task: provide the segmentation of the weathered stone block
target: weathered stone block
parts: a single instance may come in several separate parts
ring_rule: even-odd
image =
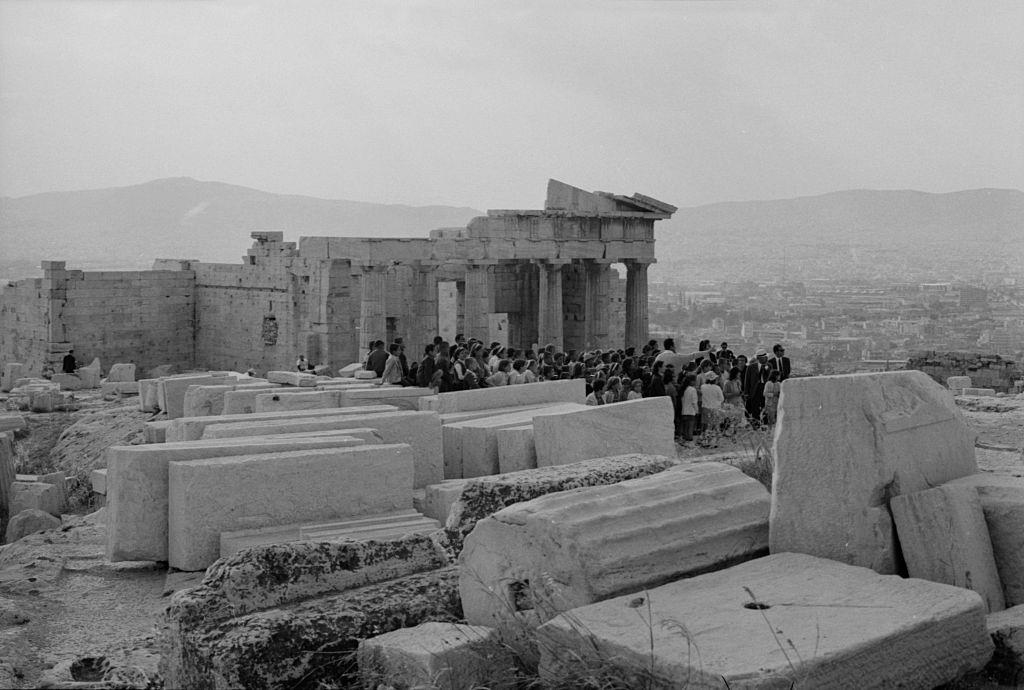
[[[54,516],[59,517],[62,511],[62,495],[59,487],[52,484],[39,482],[26,482],[14,481],[11,485],[9,508],[9,515],[15,515],[23,511],[31,509],[40,510]]]
[[[506,473],[537,468],[537,457],[534,439],[534,432],[532,424],[528,425],[499,429],[496,434],[498,450],[499,467],[500,473]]]
[[[327,416],[296,417],[255,422],[240,422],[213,425],[206,428],[203,439],[227,438],[260,434],[274,434],[329,431],[371,426],[378,431],[384,443],[407,443],[413,447],[415,455],[415,467],[414,488],[420,488],[441,481],[443,477],[443,465],[441,431],[440,422],[435,412],[391,412],[380,414],[338,414]],[[368,408],[337,408],[341,410],[364,410]]]
[[[979,388],[965,387],[961,393],[962,395],[983,396],[995,396],[996,393],[995,389],[989,388]]]
[[[1024,604],[1024,478],[990,473],[981,473],[950,482],[950,486],[961,485],[972,486],[977,490],[985,518],[999,576],[1008,608]]]
[[[880,575],[870,570],[801,554],[777,554],[718,571],[572,610],[538,628],[541,676],[548,681],[599,674],[623,684],[655,688],[705,687],[760,688],[930,688],[954,680],[969,670],[984,668],[994,649],[986,629],[984,606],[977,593],[943,584]]]
[[[9,544],[19,540],[27,535],[59,528],[62,524],[60,518],[54,516],[48,512],[34,508],[28,508],[13,515],[7,525],[5,536],[5,543]]]
[[[269,371],[266,376],[267,382],[288,385],[299,387],[312,387],[316,385],[316,375],[294,371]]]
[[[146,412],[155,412],[159,408],[158,383],[158,379],[143,379],[139,381],[140,410]]]
[[[585,382],[581,379],[544,382],[527,385],[506,386],[438,394],[430,397],[425,397],[420,400],[420,409],[445,413],[545,403],[567,402],[585,404]]]
[[[332,408],[342,407],[340,400],[341,395],[339,391],[311,391],[307,389],[303,392],[293,392],[289,394],[283,394],[276,391],[270,391],[257,394],[254,398],[253,411],[257,413]]]
[[[672,456],[676,454],[674,435],[674,409],[672,401],[666,395],[608,405],[589,407],[580,411],[556,414],[544,413],[535,417],[533,421],[537,466],[542,467],[569,463],[596,457],[632,453]]]
[[[347,408],[289,411],[247,414],[227,414],[216,416],[191,418],[172,419],[167,427],[166,440],[170,442],[190,441],[202,439],[206,428],[217,425],[244,422],[264,422],[272,420],[278,420],[345,415],[364,415],[396,411],[394,407],[382,405],[357,409]],[[238,392],[234,390],[228,397]]]
[[[136,365],[132,363],[114,363],[111,367],[106,378],[108,383],[119,382],[136,382]]]
[[[4,364],[2,372],[0,375],[0,392],[10,392],[15,386],[15,382],[19,379],[25,377],[25,368],[23,363],[8,362]]]
[[[0,414],[0,433],[21,429],[26,427],[27,423],[24,417],[18,414]]]
[[[767,553],[769,496],[763,485],[731,466],[719,463],[702,463],[676,467],[659,474],[608,485],[551,494],[504,509],[477,523],[460,554],[460,592],[467,622],[504,628],[517,626],[515,612],[528,609],[539,623],[567,610],[676,579],[732,565]]]
[[[341,406],[355,406],[377,404],[387,404],[392,405],[399,409],[419,411],[419,399],[434,394],[431,388],[407,387],[385,385],[378,387],[356,389],[348,387],[341,392],[340,401]]]
[[[111,382],[103,381],[100,386],[101,392],[103,396],[120,395],[137,395],[139,392],[139,382]]]
[[[412,449],[407,444],[395,444],[204,459],[170,463],[169,468],[168,563],[179,570],[198,570],[206,568],[219,557],[219,532],[282,524],[387,512],[411,508],[413,465]]]
[[[159,444],[167,441],[167,432],[172,420],[160,420],[162,421],[146,422],[143,428],[143,438],[145,444]]]
[[[99,494],[106,495],[107,491],[107,477],[108,469],[106,468],[92,470],[90,476],[91,486],[94,493]]]
[[[377,378],[377,377],[374,371],[361,369],[355,371],[353,375],[354,379],[367,380],[372,380]]]
[[[437,520],[442,524],[446,524],[451,507],[459,499],[466,484],[472,480],[462,479],[453,479],[425,487],[422,511],[424,515]]]
[[[977,472],[974,451],[974,435],[963,421],[949,392],[920,371],[899,371],[882,373],[788,379],[783,385],[773,447],[774,467],[770,541],[772,552],[801,552],[868,567],[882,573],[896,572],[894,532],[887,506],[890,497],[923,490]]]
[[[1001,685],[1016,687],[1024,687],[1024,604],[990,614],[987,618],[987,627],[995,646],[995,651],[989,665],[985,668],[987,676]]]
[[[516,668],[510,649],[499,638],[497,629],[451,623],[427,622],[414,627],[404,628],[361,641],[358,650],[359,672],[365,687],[377,687],[382,684],[389,687],[513,688]]]
[[[910,576],[965,588],[978,592],[986,603],[988,613],[1005,609],[1005,601],[978,493],[973,487],[946,485],[932,489],[893,497],[890,504],[898,533],[902,551]]]
[[[240,438],[221,441],[202,441],[130,446],[113,446],[106,451],[107,477],[107,558],[112,561],[133,560],[167,561],[169,469],[170,463],[208,458],[345,447],[378,441],[378,435],[367,429],[349,430],[352,435],[296,438]]]
[[[162,378],[158,380],[158,402],[168,419],[176,419],[184,416],[184,399],[189,386],[225,385],[233,382],[226,376],[202,375],[187,375]]]
[[[946,379],[948,388],[958,393],[963,389],[972,387],[972,382],[970,376],[951,376]]]
[[[59,386],[60,390],[69,391],[76,391],[87,387],[79,376],[75,374],[61,373],[56,373],[51,376],[51,381]]]
[[[584,487],[607,485],[659,473],[678,464],[678,459],[661,456],[633,454],[588,460],[572,464],[477,478],[466,480],[461,484],[460,494],[451,506],[445,528],[450,550],[455,556],[461,551],[464,538],[473,530],[478,521],[493,514],[506,507],[551,493]]]
[[[435,570],[446,565],[443,551],[427,537],[419,536],[378,542],[300,543],[253,548],[217,562],[206,575],[201,586],[175,593],[167,610],[161,669],[167,687],[281,687],[304,679],[314,683],[323,678],[338,682],[338,665],[345,667],[343,655],[336,666],[334,653],[354,649],[360,639],[429,620],[454,621],[461,617],[455,569]]]
[[[363,365],[359,363],[353,363],[343,367],[338,370],[338,376],[341,378],[354,378],[355,372],[363,369]]]
[[[189,386],[184,395],[183,402],[183,418],[216,415],[220,415],[223,411],[225,394],[235,389],[235,383],[218,385],[197,385]]]

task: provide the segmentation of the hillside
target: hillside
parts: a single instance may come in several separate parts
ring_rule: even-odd
[[[462,226],[481,212],[468,207],[389,205],[278,194],[217,182],[207,182],[186,178],[168,178],[128,187],[81,191],[44,193],[25,197],[0,199],[0,235],[5,261],[53,259],[66,259],[73,265],[79,262],[104,262],[112,266],[149,265],[153,258],[164,257],[237,262],[251,243],[249,232],[260,229],[284,229],[287,240],[297,240],[300,235],[397,236],[425,236],[432,228]]]

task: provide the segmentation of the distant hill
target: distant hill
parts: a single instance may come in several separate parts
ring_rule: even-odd
[[[0,198],[0,278],[25,275],[24,266],[38,267],[40,259],[68,260],[70,266],[90,269],[148,267],[154,258],[194,258],[205,261],[238,262],[251,243],[249,233],[254,230],[283,230],[289,242],[305,235],[425,237],[432,228],[463,226],[482,211],[466,207],[388,205],[270,193],[234,185],[183,178],[168,178],[128,187],[68,192],[53,192],[17,198]],[[878,249],[957,245],[1002,256],[1024,253],[1024,191],[982,189],[942,194],[907,191],[854,190],[785,200],[718,203],[680,209],[671,220],[656,223],[658,270],[673,270],[674,261],[691,268],[695,255],[703,262],[743,255],[757,257],[760,248],[804,245],[806,257],[830,252],[829,246],[869,246]]]
[[[902,190],[857,190],[836,192],[817,196],[768,201],[726,202],[680,209],[673,218],[656,224],[657,251],[659,258],[669,259],[702,243],[705,239],[718,245],[721,239],[728,238],[730,246],[785,244],[820,244],[902,246],[924,243],[1024,243],[1024,192],[1016,190],[979,189],[941,194]]]
[[[183,178],[166,178],[133,186],[95,190],[45,193],[17,198],[0,198],[0,243],[5,261],[54,259],[68,261],[70,266],[101,263],[114,267],[149,265],[154,258],[193,258],[205,261],[238,262],[251,244],[249,233],[255,230],[285,230],[286,241],[294,241],[304,235],[425,237],[434,228],[463,226],[481,211],[465,207],[389,205],[270,193],[234,185]]]

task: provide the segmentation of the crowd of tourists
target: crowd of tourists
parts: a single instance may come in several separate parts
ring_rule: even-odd
[[[673,339],[651,340],[638,351],[634,348],[564,352],[551,345],[538,350],[514,348],[458,335],[451,344],[438,335],[426,348],[419,360],[409,361],[401,337],[385,347],[384,341],[375,340],[363,363],[365,369],[374,371],[382,384],[428,387],[439,393],[564,379],[585,379],[588,405],[603,405],[656,396],[669,396],[674,406],[677,438],[688,444],[699,434],[705,444],[744,425],[770,425],[775,423],[781,382],[790,376],[790,362],[781,343],[773,347],[771,356],[761,347],[751,356],[734,354],[725,341],[715,347],[706,339],[693,352],[678,352]]]

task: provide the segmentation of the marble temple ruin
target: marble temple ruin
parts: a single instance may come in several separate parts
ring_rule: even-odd
[[[240,265],[157,259],[151,271],[70,271],[63,261],[43,261],[44,277],[13,282],[0,293],[0,350],[6,359],[24,363],[29,371],[38,371],[46,364],[56,365],[72,347],[80,361],[134,362],[143,369],[167,363],[185,368],[290,370],[298,353],[333,370],[360,359],[369,341],[402,339],[414,357],[437,333],[452,342],[456,334],[521,346],[554,344],[562,349],[637,346],[648,340],[648,266],[654,262],[654,221],[670,218],[676,207],[639,194],[628,196],[583,190],[550,179],[543,210],[491,210],[462,227],[432,230],[429,238],[301,237],[298,242],[285,242],[283,231],[252,232],[254,243]],[[625,280],[612,264],[624,265]]]

